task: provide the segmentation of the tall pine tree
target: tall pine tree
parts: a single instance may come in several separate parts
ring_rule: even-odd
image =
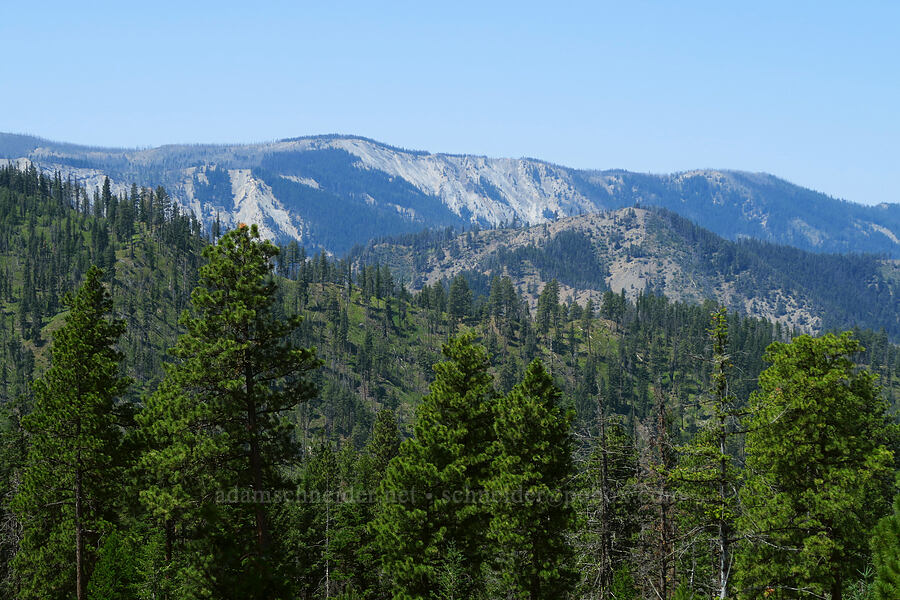
[[[848,333],[814,338],[800,335],[789,344],[774,342],[764,355],[771,366],[759,376],[760,391],[752,395],[746,445],[748,477],[742,496],[745,513],[741,519],[751,546],[742,555],[740,577],[744,589],[760,591],[770,586],[789,597],[821,597],[829,593],[832,600],[840,600],[844,583],[866,566],[869,534],[878,519],[886,513],[893,483],[893,456],[888,448],[895,431],[886,414],[886,404],[875,385],[875,376],[854,364],[851,358],[862,350],[860,343]]]
[[[385,597],[386,593],[378,567],[380,551],[372,524],[375,514],[375,506],[373,500],[391,459],[396,456],[400,445],[400,437],[394,414],[389,410],[383,409],[377,414],[372,434],[363,451],[357,455],[347,444],[342,450],[340,459],[351,455],[351,461],[341,460],[343,482],[342,499],[336,518],[338,530],[334,537],[333,545],[336,555],[341,561],[339,568],[346,582],[343,592],[347,597],[357,597],[361,599]]]
[[[508,598],[533,600],[559,598],[572,588],[578,578],[572,564],[573,551],[567,540],[575,521],[569,492],[574,474],[571,437],[569,427],[572,416],[561,407],[562,394],[539,360],[535,359],[527,368],[523,381],[495,403],[495,445],[492,476],[487,486],[491,498],[492,518],[488,535],[496,547],[495,561]]]
[[[679,448],[678,466],[669,474],[677,489],[683,529],[691,533],[684,536],[693,547],[689,553],[692,572],[697,573],[691,579],[693,589],[699,589],[705,592],[713,591],[715,597],[724,599],[730,596],[730,581],[733,565],[732,548],[734,540],[733,528],[737,510],[738,473],[732,459],[733,439],[739,430],[736,398],[731,391],[730,372],[733,366],[728,351],[728,328],[727,313],[724,308],[712,313],[712,326],[709,333],[712,344],[712,373],[707,405],[709,416],[702,428],[688,443]],[[710,555],[706,551],[711,545],[713,550]]]
[[[257,227],[242,225],[221,237],[216,245],[203,249],[208,263],[200,269],[200,285],[192,292],[193,314],[184,314],[181,322],[187,331],[171,351],[177,362],[166,367],[166,377],[156,393],[147,399],[140,421],[149,446],[140,463],[150,483],[140,496],[166,531],[167,560],[176,562],[184,587],[178,594],[183,597],[213,595],[223,598],[272,598],[283,594],[279,539],[270,526],[272,503],[288,485],[283,469],[299,456],[285,413],[315,394],[307,373],[319,365],[313,350],[295,346],[290,336],[298,327],[302,318],[279,319],[276,308],[277,290],[272,274],[272,260],[279,252],[273,244],[260,240]]]
[[[112,317],[112,299],[103,285],[103,271],[92,265],[78,293],[65,299],[69,309],[65,325],[54,334],[50,368],[34,383],[35,403],[33,411],[23,419],[23,426],[29,434],[29,446],[23,481],[13,504],[25,530],[20,549],[14,560],[14,567],[20,582],[19,598],[85,597],[101,539],[115,528],[118,507],[123,495],[123,461],[128,458],[123,443],[123,425],[127,424],[127,413],[117,400],[128,388],[130,380],[120,374],[121,355],[114,346],[126,328],[123,321]]]
[[[401,444],[399,455],[391,461],[380,489],[379,514],[374,525],[382,551],[385,572],[392,581],[395,598],[435,598],[440,593],[442,576],[448,567],[460,568],[467,576],[466,581],[455,583],[456,589],[471,598],[483,589],[482,568],[490,554],[485,540],[490,518],[487,505],[481,502],[491,470],[491,454],[494,438],[492,411],[494,392],[487,351],[474,343],[470,334],[450,340],[442,349],[447,360],[435,365],[435,381],[416,413],[415,437]]]
[[[893,513],[885,517],[878,523],[871,541],[871,547],[875,572],[875,578],[873,586],[875,600],[893,600],[900,597],[900,491],[894,496]],[[898,477],[896,487],[900,490],[900,477]]]

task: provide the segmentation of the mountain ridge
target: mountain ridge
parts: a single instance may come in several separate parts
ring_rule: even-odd
[[[29,161],[43,171],[58,171],[90,188],[97,188],[108,175],[115,190],[124,191],[132,182],[153,187],[161,184],[182,207],[193,211],[208,228],[218,219],[228,227],[252,217],[266,236],[283,242],[291,239],[338,254],[380,235],[409,233],[429,227],[499,227],[511,224],[533,225],[579,214],[643,205],[665,207],[728,239],[754,238],[819,252],[874,252],[900,259],[900,204],[862,205],[797,186],[770,174],[733,170],[697,169],[670,174],[644,174],[621,170],[579,170],[537,159],[495,158],[404,149],[359,136],[335,134],[289,138],[254,144],[177,144],[141,149],[95,148],[55,142],[32,136],[0,134],[0,159]]]
[[[699,304],[709,299],[741,314],[765,319],[809,333],[856,327],[884,328],[895,340],[900,334],[900,261],[886,260],[873,255],[824,255],[754,240],[728,241],[665,209],[624,208],[608,212],[574,216],[527,228],[475,231],[456,236],[422,234],[377,240],[355,251],[354,259],[366,264],[386,264],[415,291],[463,275],[478,293],[486,294],[492,277],[507,276],[533,310],[544,285],[553,278],[560,284],[560,298],[584,304],[589,298],[598,307],[609,290],[635,301],[640,294],[663,294],[671,300]]]

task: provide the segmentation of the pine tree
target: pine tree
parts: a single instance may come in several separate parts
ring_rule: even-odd
[[[645,452],[640,462],[642,469],[638,476],[640,481],[642,505],[639,509],[643,520],[639,551],[635,554],[634,577],[641,583],[645,597],[669,598],[676,584],[675,544],[677,529],[673,513],[675,503],[670,474],[674,464],[674,453],[669,406],[672,398],[663,391],[661,384],[657,381],[653,390],[654,399],[652,412],[647,425],[651,432]]]
[[[579,514],[578,529],[575,536],[578,549],[577,561],[582,574],[582,587],[579,591],[585,596],[601,598],[620,598],[614,593],[616,577],[630,576],[629,560],[640,525],[638,511],[639,506],[636,479],[639,469],[637,448],[634,441],[618,419],[608,416],[605,399],[601,392],[598,397],[596,432],[591,439],[590,453],[578,475],[577,510]]]
[[[134,541],[115,531],[106,537],[100,550],[96,567],[92,575],[88,589],[88,597],[92,599],[115,600],[139,600],[139,589],[138,558],[140,550]]]
[[[0,598],[15,598],[15,588],[12,567],[13,558],[18,550],[21,532],[19,524],[10,504],[20,484],[22,471],[27,457],[27,440],[26,433],[21,427],[22,415],[27,412],[26,397],[23,395],[0,403]],[[0,398],[6,394],[6,370],[0,367]],[[0,317],[0,338],[3,338],[3,321]],[[4,360],[4,353],[0,348],[0,360]]]
[[[539,333],[546,335],[549,333],[551,326],[555,323],[559,309],[559,283],[554,279],[546,284],[538,297],[536,321],[536,327]]]
[[[492,514],[489,535],[496,547],[495,560],[508,597],[532,600],[563,597],[572,588],[577,578],[572,563],[573,551],[567,539],[575,522],[569,493],[573,476],[572,443],[569,427],[572,416],[561,407],[562,394],[537,358],[527,367],[523,381],[506,396],[495,403],[495,436],[492,476],[486,487],[491,499]]]
[[[319,365],[313,350],[294,346],[289,337],[300,326],[301,316],[283,320],[276,317],[277,291],[270,262],[279,250],[268,241],[260,241],[256,226],[240,226],[221,237],[217,245],[203,249],[208,262],[200,271],[200,282],[192,295],[194,314],[184,313],[181,322],[186,331],[171,352],[178,362],[166,367],[166,376],[156,393],[149,397],[139,420],[149,445],[140,463],[150,483],[140,496],[152,514],[160,520],[167,536],[167,559],[177,561],[185,584],[182,596],[210,594],[247,598],[277,596],[282,575],[279,560],[279,541],[270,527],[267,501],[288,486],[282,468],[300,456],[284,418],[286,412],[315,394],[307,374]],[[176,531],[185,544],[179,557],[172,557]]]
[[[472,293],[464,277],[458,274],[452,281],[450,287],[448,301],[448,310],[451,318],[458,322],[464,321],[472,313]]]
[[[587,346],[589,356],[592,354],[592,342],[591,335],[594,316],[595,318],[593,301],[588,299],[581,314],[581,327]]]
[[[111,316],[112,300],[102,283],[103,272],[94,265],[88,270],[85,281],[74,296],[68,295],[64,303],[70,308],[65,325],[54,334],[50,368],[34,383],[35,403],[33,411],[23,419],[23,426],[29,434],[29,447],[23,481],[13,505],[24,527],[24,536],[13,566],[21,583],[20,598],[41,598],[71,596],[84,599],[96,556],[97,541],[115,528],[116,509],[123,494],[123,460],[128,459],[123,444],[123,422],[127,413],[116,402],[130,384],[130,380],[120,374],[121,355],[114,347],[125,329],[124,322]]]
[[[101,200],[103,212],[104,215],[109,215],[109,211],[112,200],[112,196],[109,177],[105,177],[102,187]]]
[[[375,514],[373,500],[391,459],[396,456],[400,445],[400,437],[394,415],[388,410],[382,410],[377,415],[372,435],[362,452],[356,453],[348,443],[342,447],[338,457],[342,497],[335,516],[335,530],[331,544],[336,562],[334,578],[344,583],[342,593],[347,597],[370,598],[381,598],[387,595],[378,567],[380,552],[372,525]]]
[[[483,347],[474,344],[470,334],[451,340],[442,347],[446,360],[435,365],[435,378],[430,391],[416,411],[415,437],[404,442],[397,457],[391,461],[379,492],[379,514],[374,525],[382,553],[385,572],[392,582],[395,598],[432,598],[440,587],[439,580],[449,562],[459,559],[469,579],[465,583],[465,594],[473,595],[483,588],[482,567],[490,554],[485,540],[490,517],[486,504],[477,501],[483,493],[490,474],[492,445],[494,438],[492,407],[494,393],[487,354]]]
[[[871,541],[871,547],[875,572],[875,578],[873,586],[875,600],[894,600],[900,597],[900,491],[894,496],[893,513],[885,517],[878,523]],[[900,490],[900,477],[898,477],[896,487]]]
[[[693,570],[700,572],[692,580],[692,587],[714,591],[716,596],[723,599],[729,596],[732,560],[733,531],[737,508],[738,474],[729,451],[732,439],[738,430],[736,400],[730,389],[730,372],[733,366],[728,351],[728,325],[726,309],[720,309],[712,314],[712,326],[709,333],[712,344],[712,361],[711,388],[709,392],[709,420],[689,443],[679,448],[679,463],[670,475],[677,490],[682,517],[682,529],[692,532],[684,536],[695,549],[690,553],[693,563],[700,563],[700,569],[692,565]],[[708,561],[698,560],[696,554],[703,554],[710,545],[715,549]],[[709,578],[701,574],[706,566],[709,570]]]
[[[377,481],[369,482],[370,489],[374,491],[387,469],[390,462],[398,453],[401,441],[395,417],[390,410],[382,410],[377,413],[371,438],[366,446],[365,453],[368,457],[371,464],[372,472],[378,477]]]
[[[879,517],[887,513],[893,474],[893,457],[888,448],[896,429],[886,417],[886,406],[875,385],[875,376],[853,364],[851,358],[863,349],[849,333],[814,338],[800,335],[789,344],[774,342],[764,355],[771,366],[759,376],[760,391],[752,395],[746,445],[748,479],[742,495],[746,515],[741,518],[751,545],[741,556],[741,578],[744,589],[786,589],[790,595],[830,595],[833,600],[840,600],[844,582],[864,568],[869,533]]]
[[[321,438],[313,449],[304,466],[303,484],[306,494],[307,510],[312,509],[309,532],[314,536],[310,541],[316,553],[316,561],[311,565],[303,565],[316,576],[312,578],[307,577],[307,592],[315,593],[319,597],[330,598],[337,590],[336,554],[340,551],[340,530],[338,526],[340,489],[338,457],[332,444]]]

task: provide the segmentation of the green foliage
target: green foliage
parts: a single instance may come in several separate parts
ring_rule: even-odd
[[[728,351],[728,329],[727,310],[721,309],[712,314],[712,324],[709,334],[712,348],[710,386],[707,403],[709,416],[703,428],[694,435],[688,443],[678,448],[678,464],[669,474],[679,497],[679,516],[682,529],[687,532],[693,546],[690,553],[693,590],[712,591],[720,597],[729,597],[734,529],[738,508],[739,473],[734,463],[734,440],[739,430],[737,402],[730,385],[733,367]]]
[[[573,473],[572,442],[569,427],[572,415],[563,410],[561,393],[538,359],[526,369],[524,380],[494,404],[494,421],[495,437],[491,478],[485,487],[491,498],[491,520],[488,535],[496,547],[495,559],[499,573],[510,595],[517,598],[559,598],[573,588],[577,575],[572,565],[573,551],[568,539],[575,522],[570,496]]]
[[[33,167],[23,171],[8,165],[0,168],[0,402],[28,393],[31,378],[45,368],[48,361],[47,342],[62,323],[63,295],[78,286],[92,263],[103,268],[116,313],[128,326],[119,344],[126,373],[135,378],[139,388],[160,376],[165,347],[173,341],[177,331],[177,316],[188,302],[200,257],[199,223],[191,216],[161,204],[168,200],[150,190],[133,187],[130,194],[110,195],[106,206],[98,193],[96,205],[102,210],[94,212],[89,192],[71,180],[36,172]]]
[[[623,564],[615,570],[612,581],[609,596],[616,600],[637,600],[638,596],[638,590],[628,564]]]
[[[389,410],[382,410],[377,414],[372,435],[365,449],[365,453],[373,475],[378,478],[370,482],[370,490],[378,487],[381,478],[387,470],[389,463],[398,453],[401,441],[395,416]]]
[[[83,597],[96,560],[97,541],[114,530],[117,517],[116,509],[124,495],[123,470],[131,458],[123,437],[123,427],[129,425],[129,412],[117,400],[130,384],[130,380],[120,374],[121,354],[113,347],[125,329],[124,321],[111,317],[112,299],[102,283],[103,271],[92,266],[77,293],[64,299],[69,311],[64,326],[54,334],[51,367],[34,383],[35,403],[33,411],[23,419],[23,427],[28,433],[28,452],[21,485],[13,505],[23,527],[23,538],[14,562],[20,598],[42,598],[71,595]]]
[[[544,287],[538,299],[536,319],[536,329],[541,333],[546,335],[552,326],[557,324],[560,310],[559,303],[559,284],[554,280],[550,280]]]
[[[525,272],[529,263],[538,271],[544,281],[556,280],[569,286],[581,289],[590,288],[605,280],[609,274],[609,270],[600,257],[590,237],[581,232],[564,230],[556,234],[542,246],[530,245],[509,250],[504,246],[500,247],[488,267],[504,266],[510,273],[517,274]]]
[[[313,351],[293,345],[288,338],[300,325],[300,316],[284,320],[276,315],[276,285],[271,276],[271,260],[278,252],[272,244],[260,241],[256,227],[241,227],[226,234],[214,245],[203,250],[208,262],[200,271],[200,284],[191,295],[195,313],[183,315],[182,322],[187,331],[171,351],[177,362],[166,367],[166,379],[147,400],[139,421],[149,446],[139,462],[149,482],[141,494],[142,502],[170,533],[173,527],[179,532],[174,560],[185,562],[181,574],[199,596],[209,593],[232,597],[270,597],[281,593],[283,567],[271,526],[270,502],[289,486],[281,468],[295,461],[299,454],[284,414],[315,393],[307,374],[318,365]]]
[[[849,334],[817,338],[802,335],[789,344],[774,343],[765,354],[771,366],[759,376],[761,390],[752,397],[746,445],[748,476],[742,499],[747,514],[741,521],[751,544],[741,556],[740,576],[744,589],[778,588],[797,589],[799,594],[840,594],[840,588],[865,566],[869,533],[879,517],[886,513],[894,465],[891,450],[897,431],[889,422],[872,374],[855,366],[850,358],[862,348]]]
[[[429,278],[456,275],[460,259],[467,263],[466,277],[475,293],[485,293],[486,273],[509,275],[517,286],[533,296],[543,285],[555,281],[596,298],[607,291],[607,265],[615,265],[618,271],[611,281],[620,281],[626,264],[638,261],[643,283],[639,287],[631,283],[628,292],[644,291],[700,300],[711,297],[754,314],[770,314],[803,327],[842,330],[858,326],[885,330],[895,341],[900,335],[900,324],[895,317],[900,308],[898,266],[877,254],[825,254],[753,240],[730,241],[674,213],[655,208],[621,210],[611,213],[574,217],[555,226],[552,236],[543,224],[531,227],[526,235],[518,229],[492,230],[473,234],[471,245],[461,237],[447,240],[443,234],[435,234],[431,247],[408,237],[380,241],[354,253],[366,261],[386,263],[403,272],[419,288],[424,272]],[[642,243],[624,245],[624,239],[640,236]]]
[[[599,590],[607,590],[619,599],[616,578],[630,577],[629,563],[641,525],[639,517],[640,500],[638,490],[639,457],[635,442],[622,423],[599,415],[598,419],[605,419],[590,438],[586,450],[588,454],[578,465],[576,507],[578,518],[574,539],[577,551],[576,560],[582,573],[581,584],[577,591],[584,596]],[[634,585],[633,579],[628,579],[632,589]]]
[[[342,504],[340,518],[342,541],[347,557],[339,569],[346,574],[349,589],[355,590],[360,598],[371,598],[387,595],[379,567],[381,552],[372,525],[375,518],[376,495],[390,462],[399,453],[400,439],[394,415],[383,409],[378,414],[372,436],[361,455],[344,472],[345,487],[350,491],[349,499]]]
[[[437,586],[435,597],[439,600],[455,600],[465,597],[466,591],[470,587],[472,578],[465,568],[465,559],[451,542],[445,550],[437,572]]]
[[[844,597],[848,600],[874,600],[872,582],[873,572],[871,566],[867,565],[866,569],[857,573],[857,578],[845,586],[844,591]]]
[[[98,559],[88,587],[87,597],[93,600],[136,600],[140,598],[138,590],[139,572],[138,558],[140,557],[140,550],[134,540],[120,535],[116,530],[106,537],[100,549]]]
[[[416,412],[415,437],[404,442],[397,457],[390,462],[380,492],[379,513],[375,526],[382,550],[385,571],[393,583],[395,597],[414,598],[430,598],[438,586],[437,582],[451,548],[461,554],[465,571],[472,580],[466,583],[465,595],[472,595],[482,588],[482,568],[489,556],[489,548],[483,543],[491,516],[481,499],[491,471],[491,453],[495,437],[492,415],[494,394],[487,353],[467,335],[449,340],[443,349],[446,360],[435,365],[435,380]]]
[[[375,495],[391,459],[397,455],[400,439],[394,415],[383,409],[377,416],[373,433],[363,452],[357,452],[350,444],[344,444],[336,454],[330,444],[319,442],[306,462],[300,485],[308,501],[291,508],[304,516],[291,525],[304,527],[304,543],[313,551],[305,553],[295,551],[295,561],[303,566],[295,576],[302,581],[299,589],[301,596],[313,594],[354,598],[381,598],[388,594],[379,567],[381,554],[372,525],[375,514]]]
[[[874,596],[875,600],[888,600],[900,598],[900,490],[894,496],[893,513],[881,519],[875,529],[871,540],[871,544],[875,573],[875,578],[873,584]],[[900,476],[895,487],[900,489]]]
[[[465,279],[461,276],[457,276],[453,280],[450,286],[448,301],[448,311],[451,318],[457,321],[463,321],[472,313],[472,294]]]
[[[140,180],[171,184],[183,182],[186,170],[195,170],[192,182],[196,198],[204,205],[231,206],[232,192],[226,168],[251,170],[269,186],[283,205],[304,218],[304,236],[336,253],[380,235],[415,231],[423,227],[471,225],[473,215],[465,207],[456,215],[438,196],[424,192],[409,181],[376,168],[359,168],[359,157],[333,143],[338,135],[304,139],[305,151],[298,151],[293,144],[233,147],[191,146],[180,145],[157,148],[153,152],[79,147],[26,136],[1,135],[0,148],[3,157],[31,156],[34,160],[102,171],[118,181]],[[774,240],[816,252],[843,253],[870,252],[898,257],[898,244],[888,235],[860,232],[857,223],[872,223],[897,233],[900,222],[900,210],[894,205],[865,206],[833,198],[765,174],[716,171],[655,175],[617,170],[585,172],[523,159],[521,174],[507,180],[512,189],[496,180],[491,161],[470,157],[423,159],[446,161],[447,187],[463,186],[495,206],[508,206],[522,183],[546,189],[561,186],[589,201],[595,210],[649,205],[665,207],[729,239],[753,238]],[[399,161],[418,160],[421,153],[354,138],[351,145],[372,143],[371,152]],[[541,216],[550,219],[564,216],[548,209]],[[295,180],[298,176],[316,181],[314,187]],[[416,218],[403,213],[414,209]]]
[[[895,316],[900,307],[891,280],[882,274],[883,264],[877,254],[820,254],[792,247],[776,245],[754,239],[746,239],[736,243],[725,240],[686,219],[668,211],[657,211],[660,223],[677,234],[674,247],[688,246],[705,259],[691,266],[698,271],[697,276],[723,276],[732,282],[738,292],[752,298],[766,298],[772,290],[779,289],[792,298],[807,297],[817,306],[825,329],[845,329],[864,322],[873,328],[885,328],[894,336],[900,334]]]
[[[182,215],[164,189],[97,190],[96,202],[79,186],[29,170],[0,169],[0,378],[0,568],[5,580],[0,597],[36,597],[55,588],[73,590],[73,505],[40,503],[72,491],[72,478],[61,474],[37,491],[26,444],[42,434],[23,430],[35,405],[31,379],[47,372],[51,335],[67,323],[61,300],[94,262],[102,263],[114,313],[128,324],[117,345],[124,369],[145,393],[140,440],[129,435],[129,410],[139,393],[124,391],[114,400],[116,461],[90,509],[85,551],[90,596],[155,598],[228,597],[368,598],[405,597],[520,597],[534,580],[534,595],[556,597],[570,584],[569,567],[582,575],[574,594],[592,598],[636,598],[636,580],[650,594],[649,580],[673,593],[680,579],[705,592],[714,566],[718,521],[730,521],[737,507],[718,492],[723,456],[729,483],[743,465],[739,436],[721,446],[722,416],[742,411],[762,369],[763,348],[796,335],[776,324],[731,313],[718,317],[711,353],[707,330],[712,303],[697,306],[642,292],[632,299],[607,291],[601,305],[578,305],[550,281],[538,299],[537,320],[526,304],[541,288],[530,283],[517,290],[513,278],[474,271],[409,292],[402,284],[425,274],[307,253],[294,243],[279,254],[241,227],[210,248],[193,312],[178,327],[174,316],[189,304],[203,243],[191,215]],[[781,569],[789,578],[840,545],[845,596],[868,594],[867,560],[889,565],[895,543],[883,524],[873,538],[871,557],[865,544],[875,518],[886,514],[893,465],[883,450],[897,446],[870,413],[880,400],[872,392],[866,401],[850,398],[865,388],[854,365],[832,387],[799,377],[789,387],[802,407],[789,406],[769,385],[751,408],[782,401],[785,418],[751,430],[748,505],[756,512],[742,524],[750,540],[733,550],[742,568],[741,593],[757,594]],[[581,278],[603,263],[581,236],[556,236],[521,259],[544,277]],[[887,332],[856,331],[867,347],[851,356],[879,377],[886,398],[897,400],[900,354]],[[712,261],[746,286],[742,273],[763,273],[754,254],[778,263],[777,248],[738,250],[688,228],[678,235],[699,236]],[[566,506],[474,501],[483,492],[509,494],[521,486],[575,493],[576,527]],[[504,233],[474,231],[455,239],[449,231],[408,236],[421,257],[449,240],[460,255]],[[810,263],[827,288],[858,267],[870,277],[870,257],[848,260],[822,258]],[[28,560],[42,578],[29,593],[8,569]],[[846,538],[827,538],[812,520],[838,514]],[[446,345],[449,360],[430,370],[460,319],[471,336]],[[126,471],[136,440],[148,444],[125,489]],[[797,543],[812,538],[802,552],[779,552],[753,542]],[[584,443],[574,450],[561,424],[574,406],[573,428]],[[163,352],[183,332],[161,385]],[[312,373],[312,355],[295,351],[317,345],[325,363]],[[806,532],[774,532],[764,528],[781,519]],[[552,368],[554,380],[534,374],[538,355]],[[262,365],[256,385],[246,386],[246,365]],[[251,434],[248,398],[259,407],[256,435]],[[271,533],[268,551],[260,551],[259,522]],[[679,462],[669,471],[674,453],[659,432],[670,431]],[[228,174],[218,168],[209,179],[225,190]],[[576,458],[577,472],[562,478],[567,454]],[[567,265],[564,258],[573,251],[585,264]],[[819,362],[796,359],[798,373]],[[263,501],[296,489],[289,501]],[[633,246],[626,251],[634,258],[651,248]],[[262,469],[252,466],[254,438]],[[424,493],[396,502],[407,489]],[[814,478],[797,466],[815,464]],[[863,471],[841,470],[840,459]],[[369,256],[390,257],[377,245]],[[821,452],[807,440],[826,440]],[[876,284],[861,305],[878,296]],[[443,497],[451,489],[469,498]]]
[[[675,590],[672,596],[672,600],[701,600],[702,597],[691,590],[686,583],[682,582]]]

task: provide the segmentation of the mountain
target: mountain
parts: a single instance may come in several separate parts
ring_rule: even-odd
[[[304,434],[331,431],[364,443],[378,406],[395,409],[405,422],[427,390],[447,336],[464,329],[475,331],[491,351],[500,386],[507,391],[536,355],[549,361],[586,424],[593,416],[595,385],[604,381],[614,407],[623,414],[643,417],[651,407],[649,385],[659,377],[668,382],[677,376],[686,401],[708,387],[707,348],[710,305],[695,302],[731,289],[730,339],[739,376],[732,384],[743,399],[755,388],[764,350],[774,339],[788,339],[790,329],[747,315],[762,314],[766,292],[752,289],[756,281],[770,280],[776,295],[793,313],[780,316],[781,323],[801,325],[831,318],[815,311],[833,311],[849,323],[846,290],[856,290],[856,323],[887,321],[898,314],[889,262],[863,256],[810,255],[802,251],[752,242],[730,243],[664,210],[624,209],[610,213],[578,216],[524,229],[471,231],[457,237],[442,229],[375,242],[345,258],[306,257],[290,244],[275,262],[283,313],[305,315],[296,342],[317,347],[324,362],[320,395],[302,415]],[[91,263],[104,267],[117,314],[128,327],[119,344],[125,373],[136,380],[133,400],[159,383],[167,351],[182,331],[177,318],[188,307],[207,240],[192,217],[165,210],[166,194],[147,190],[134,199],[110,195],[95,206],[84,202],[85,190],[31,169],[0,168],[0,431],[6,406],[16,398],[29,398],[31,379],[49,365],[52,336],[65,320],[64,295],[77,287]],[[889,332],[858,331],[867,349],[863,361],[877,370],[892,401],[900,396],[900,349],[889,342]],[[535,319],[535,296],[552,277],[562,283],[555,331],[541,333]],[[460,315],[441,282],[461,272],[473,288]],[[586,333],[580,309],[587,297],[595,298],[593,333]],[[791,269],[802,263],[810,274],[793,284]],[[659,295],[638,293],[648,289],[686,300],[682,302]],[[599,291],[626,288],[626,297]],[[880,302],[883,315],[865,313]],[[568,302],[575,292],[581,306]],[[492,278],[503,272],[511,281]]]
[[[493,276],[508,276],[534,309],[538,293],[551,278],[559,281],[562,298],[584,303],[590,297],[598,307],[605,291],[622,292],[634,301],[640,293],[662,294],[672,300],[695,303],[710,299],[746,315],[768,319],[807,332],[857,327],[882,328],[893,338],[900,336],[900,262],[871,255],[819,254],[754,240],[729,241],[665,209],[626,208],[615,211],[564,218],[551,223],[519,229],[479,230],[453,237],[442,231],[379,240],[353,254],[363,264],[386,264],[414,290],[464,274],[474,291],[486,294]]]
[[[418,231],[426,227],[469,226],[498,227],[509,224],[535,225],[570,216],[638,205],[665,207],[728,239],[754,238],[817,252],[873,252],[900,259],[900,204],[865,206],[839,200],[762,173],[702,170],[666,175],[577,170],[532,159],[487,158],[482,156],[437,154],[396,148],[364,138],[334,135],[290,139],[249,145],[172,145],[146,149],[95,148],[53,142],[30,136],[0,134],[0,160],[31,162],[46,172],[59,171],[90,189],[98,188],[109,175],[114,193],[122,192],[132,183],[154,187],[162,184],[183,207],[191,209],[208,228],[218,219],[227,227],[243,221],[258,223],[266,236],[282,241],[296,239],[309,248],[317,247],[339,254],[374,237]]]
[[[697,509],[696,499],[658,477],[657,456],[680,468],[691,460],[715,419],[708,403],[719,377],[709,333],[711,304],[673,302],[661,295],[637,293],[643,288],[668,290],[668,274],[689,279],[697,295],[731,285],[743,294],[765,277],[777,291],[793,283],[815,309],[831,287],[833,305],[847,309],[846,290],[856,290],[859,311],[879,302],[896,317],[891,263],[872,257],[817,254],[756,242],[731,243],[665,210],[625,209],[610,213],[578,216],[519,230],[470,231],[458,237],[446,229],[379,241],[345,259],[319,253],[311,261],[292,243],[275,261],[273,312],[280,317],[304,316],[290,339],[302,347],[315,346],[323,364],[310,376],[318,391],[312,398],[274,421],[302,447],[281,465],[297,497],[277,508],[273,521],[292,553],[279,573],[290,597],[387,597],[377,582],[386,545],[370,535],[376,507],[392,500],[373,492],[401,438],[427,438],[428,419],[414,419],[428,393],[444,394],[448,383],[433,385],[442,347],[450,336],[469,331],[490,352],[486,364],[467,353],[456,363],[465,372],[487,373],[501,404],[537,357],[545,362],[562,394],[552,402],[572,415],[573,461],[571,492],[579,514],[590,514],[606,490],[613,490],[616,549],[626,581],[646,581],[659,547],[635,532],[656,531],[661,494],[671,494],[671,522],[680,527]],[[92,542],[90,595],[107,598],[124,589],[168,589],[177,598],[196,590],[196,578],[183,585],[179,573],[218,576],[181,567],[194,548],[221,543],[229,531],[254,531],[253,527],[207,527],[203,520],[161,528],[159,515],[133,500],[160,478],[132,456],[160,448],[146,443],[148,431],[178,431],[189,441],[210,423],[179,425],[164,420],[186,416],[173,405],[138,430],[130,417],[145,408],[179,332],[178,314],[188,309],[208,238],[194,217],[173,209],[163,189],[119,195],[105,188],[96,201],[86,202],[85,189],[30,168],[1,167],[0,172],[0,520],[9,534],[0,535],[0,598],[22,598],[32,572],[19,570],[36,546],[42,573],[72,562],[74,536],[60,535],[59,552],[21,542],[23,529],[39,523],[38,537],[71,515],[69,463],[40,459],[33,424],[53,402],[95,426],[75,394],[35,399],[32,382],[49,364],[54,335],[66,320],[64,295],[79,285],[90,263],[104,266],[115,313],[128,328],[119,342],[123,371],[136,381],[112,415],[127,439],[102,461],[105,487],[118,491],[102,521],[104,542]],[[792,335],[784,327],[733,312],[727,315],[728,390],[738,411],[757,388],[765,348]],[[859,331],[866,351],[852,357],[878,377],[883,396],[895,410],[900,394],[900,352],[885,332]],[[542,310],[533,315],[509,279],[487,279],[500,271],[514,275],[531,299],[549,277],[585,290],[624,285],[635,301],[610,292],[592,310],[542,294]],[[571,532],[582,574],[576,598],[596,598],[596,526],[581,520]],[[691,523],[673,533],[671,556],[687,557],[684,570],[710,563],[708,537],[681,534],[701,531]],[[451,258],[468,267],[474,295],[457,279],[450,288],[423,284],[451,274]],[[31,597],[70,597],[75,575],[50,578],[51,592],[33,592]],[[62,501],[46,503],[29,492],[36,471],[46,478],[48,491],[60,489]],[[474,423],[463,402],[454,401],[454,413],[434,422],[440,428]],[[423,290],[414,294],[390,272],[388,258],[399,276],[409,276]],[[597,475],[609,454],[609,480]],[[828,426],[851,439],[859,430]],[[166,530],[173,530],[172,553],[166,553]],[[220,485],[217,468],[209,471],[209,481]],[[233,445],[225,450],[246,456],[245,448]],[[460,374],[452,364],[437,372]],[[843,403],[838,408],[846,412],[857,404]]]

